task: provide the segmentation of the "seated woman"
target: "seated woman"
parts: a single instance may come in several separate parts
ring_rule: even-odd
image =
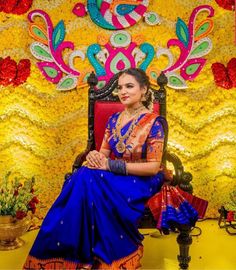
[[[138,222],[142,216],[147,200],[160,191],[164,181],[163,175],[160,171],[164,138],[163,119],[152,113],[152,94],[149,88],[149,79],[141,69],[128,69],[120,73],[118,79],[118,96],[125,109],[121,112],[113,114],[108,121],[102,145],[100,151],[91,151],[86,158],[87,162],[78,170],[74,172],[63,188],[60,194],[46,216],[33,246],[24,265],[23,269],[139,269],[143,250],[142,243],[143,237],[138,230]],[[197,219],[197,212],[188,203],[187,207],[188,215],[187,223]],[[111,154],[116,158],[110,159]]]

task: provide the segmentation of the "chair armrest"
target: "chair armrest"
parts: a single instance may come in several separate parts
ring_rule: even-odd
[[[72,172],[70,173],[66,173],[64,177],[64,184],[65,184],[72,174],[72,173],[81,167],[83,163],[86,159],[87,154],[92,150],[93,150],[93,145],[92,143],[88,143],[87,146],[87,148],[77,156],[73,164],[72,168]]]
[[[190,182],[191,182],[192,178],[192,174],[184,171],[184,168],[181,161],[178,156],[173,153],[170,153],[168,150],[165,155],[165,159],[173,164],[175,173],[173,177],[173,181],[170,184],[176,186],[177,185],[183,190],[189,193],[191,193],[193,192],[193,188]]]
[[[81,167],[83,163],[86,159],[87,154],[92,150],[93,150],[92,144],[88,143],[87,148],[77,156],[73,164],[72,168],[72,172],[73,172]]]

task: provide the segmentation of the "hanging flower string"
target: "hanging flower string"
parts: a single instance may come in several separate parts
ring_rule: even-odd
[[[25,82],[29,76],[30,74],[30,68],[31,64],[29,59],[21,59],[18,64],[17,64],[15,60],[11,59],[9,55],[8,57],[4,58],[0,58],[0,85],[7,86],[12,84],[13,86],[17,86]]]

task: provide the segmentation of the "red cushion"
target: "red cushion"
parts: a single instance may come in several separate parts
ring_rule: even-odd
[[[124,107],[121,103],[117,102],[100,101],[96,101],[95,103],[94,112],[94,126],[95,144],[96,150],[98,150],[99,151],[103,138],[106,125],[109,118],[113,113],[123,111]],[[155,103],[154,106],[154,110],[158,115],[159,113],[159,103]]]

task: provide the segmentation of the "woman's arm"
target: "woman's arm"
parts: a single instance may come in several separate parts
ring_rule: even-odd
[[[146,162],[136,163],[127,163],[126,166],[126,170],[128,174],[131,174],[141,176],[151,176],[157,174],[160,170],[160,169],[162,158],[164,142],[164,130],[162,124],[156,119],[151,129],[146,142],[147,144]]]
[[[126,163],[126,174],[130,175],[145,176],[151,176],[157,174],[160,169],[160,162],[141,162],[139,163]],[[109,170],[110,170],[107,157],[103,156],[104,157],[100,159],[99,164],[93,164],[95,165],[89,164],[89,166],[88,167],[96,169]]]

